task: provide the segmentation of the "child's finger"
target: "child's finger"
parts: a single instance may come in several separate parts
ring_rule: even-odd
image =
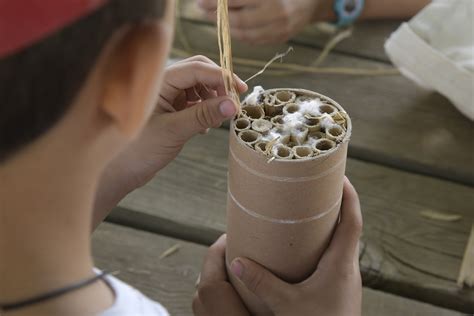
[[[237,111],[235,104],[227,97],[217,97],[210,99],[204,100],[193,105],[192,106],[177,112],[167,114],[167,120],[165,128],[171,131],[173,136],[178,136],[178,141],[185,141],[197,134],[209,128],[221,126],[222,122],[234,116]]]
[[[195,55],[188,58],[180,60],[175,63],[174,64],[190,62],[191,61],[197,61],[204,62],[210,64],[217,65],[216,63],[209,58],[203,55]]]
[[[340,222],[337,226],[336,230],[329,246],[320,261],[316,275],[320,269],[328,269],[335,268],[339,270],[342,269],[353,269],[354,263],[354,258],[358,256],[358,246],[359,240],[362,230],[362,217],[358,195],[354,188],[347,178],[345,178],[342,204],[341,209],[341,218]]]
[[[191,88],[200,84],[205,86],[209,89],[217,91],[219,96],[225,96],[225,88],[221,68],[213,62],[209,63],[195,60],[196,61],[180,62],[176,63],[168,68],[166,74],[164,83],[159,94],[167,100],[174,100],[181,90],[185,90]],[[238,92],[241,93],[248,89],[247,85],[238,77],[234,75],[235,80]]]
[[[224,234],[209,248],[205,258],[201,275],[200,280],[200,284],[204,284],[210,282],[218,281],[227,280],[227,276],[225,262],[225,257],[226,235]]]
[[[291,285],[285,282],[257,263],[251,260],[244,258],[237,258],[232,261],[230,268],[231,272],[245,285],[248,290],[254,294],[270,307],[271,307],[274,312],[283,304],[289,300],[294,293],[294,289],[291,288]]]

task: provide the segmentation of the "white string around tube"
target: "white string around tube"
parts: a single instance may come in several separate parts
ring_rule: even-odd
[[[274,223],[283,224],[299,224],[306,223],[312,221],[317,220],[327,215],[333,211],[337,209],[341,201],[342,197],[337,200],[329,209],[325,211],[312,216],[300,219],[278,219],[269,217],[258,213],[243,206],[235,197],[232,193],[230,189],[228,189],[228,195],[232,200],[242,211],[255,218],[263,220]]]

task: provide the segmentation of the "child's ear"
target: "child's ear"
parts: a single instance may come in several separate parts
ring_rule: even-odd
[[[108,58],[103,69],[102,80],[103,91],[100,105],[102,110],[113,122],[119,131],[126,137],[133,137],[138,134],[153,110],[158,98],[159,88],[163,70],[168,54],[172,32],[162,23],[158,22],[154,23],[150,22],[132,26],[119,32],[116,39],[112,41]]]

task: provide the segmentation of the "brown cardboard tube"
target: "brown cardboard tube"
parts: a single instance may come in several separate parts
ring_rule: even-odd
[[[319,118],[317,117],[307,117],[304,125],[307,129],[308,127],[309,134],[313,133],[318,132],[321,130],[321,122]]]
[[[255,150],[258,152],[265,154],[267,154],[267,147],[269,143],[268,141],[259,141],[259,142],[255,144]]]
[[[288,159],[292,159],[294,154],[291,148],[287,146],[282,144],[277,144],[279,145],[275,145],[272,150],[275,157],[279,159],[283,159],[287,160]]]
[[[315,271],[318,262],[330,240],[338,218],[342,194],[348,144],[352,128],[350,119],[347,115],[347,129],[343,139],[339,144],[324,138],[313,141],[319,155],[303,159],[275,159],[268,164],[269,158],[248,145],[241,133],[256,132],[248,130],[236,133],[235,126],[231,126],[229,142],[229,166],[227,212],[227,237],[226,262],[228,266],[237,257],[247,257],[257,262],[286,282],[295,283],[303,281]],[[252,315],[261,316],[272,315],[267,306],[244,287],[229,271],[229,277]],[[305,96],[321,99],[343,112],[342,107],[329,98],[311,91],[285,88],[265,91],[271,93],[290,90],[297,96]],[[323,150],[318,149],[316,144],[327,140],[328,149],[321,145]],[[280,141],[275,147],[285,147]]]
[[[344,138],[345,131],[344,130],[340,125],[335,124],[326,129],[326,134],[327,138],[334,141],[339,142]]]
[[[337,113],[338,111],[335,106],[326,103],[319,105],[319,111],[322,113],[326,113],[330,115]]]
[[[293,103],[296,99],[296,95],[294,92],[285,90],[283,90],[275,92],[276,103],[282,104]]]
[[[251,125],[251,123],[249,119],[248,118],[240,117],[242,118],[238,118],[235,122],[235,130],[237,131],[241,131],[245,130],[250,129]]]
[[[298,104],[294,103],[288,103],[290,104],[286,104],[283,108],[283,114],[286,115],[294,113],[298,111],[299,111],[300,108]]]
[[[264,98],[264,108],[266,116],[272,117],[276,115],[281,115],[284,104],[280,104],[280,103],[277,104],[275,96],[271,94],[266,94]]]
[[[265,115],[265,113],[262,107],[258,106],[243,106],[242,109],[243,114],[251,120],[262,119]]]
[[[239,139],[249,146],[251,147],[258,142],[261,138],[261,134],[258,133],[258,132],[251,130],[245,130],[240,132],[239,131],[238,137],[239,135]]]
[[[329,139],[318,139],[313,145],[314,152],[315,151],[319,151],[319,153],[322,153],[327,152],[335,148],[336,147],[336,143],[333,141]]]
[[[252,123],[252,129],[264,135],[265,135],[271,130],[273,126],[271,122],[267,120],[261,119],[257,119],[259,120],[254,120]]]
[[[292,148],[294,156],[297,159],[303,159],[311,157],[314,153],[312,148],[309,146],[296,146]]]

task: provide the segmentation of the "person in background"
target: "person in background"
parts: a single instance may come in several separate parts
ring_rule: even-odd
[[[430,2],[430,0],[228,0],[231,32],[233,37],[244,42],[257,45],[285,42],[297,34],[308,25],[315,22],[331,22],[340,27],[348,26],[358,19],[401,19],[408,18],[414,15]],[[210,20],[216,21],[217,0],[196,0],[199,6]]]

